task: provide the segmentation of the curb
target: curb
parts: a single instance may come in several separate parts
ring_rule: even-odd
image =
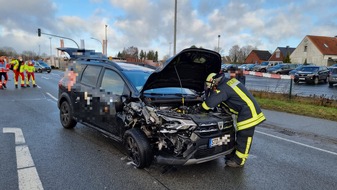
[[[258,72],[250,71],[244,71],[244,74],[247,75],[252,75],[256,76],[269,78],[280,79],[294,79],[294,76],[290,75],[273,74],[267,73]]]

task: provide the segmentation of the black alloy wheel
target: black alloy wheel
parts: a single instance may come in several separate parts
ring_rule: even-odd
[[[77,122],[73,119],[73,115],[72,110],[68,102],[67,101],[63,101],[61,104],[60,109],[60,120],[63,127],[68,129],[73,128],[76,126]]]
[[[147,138],[143,131],[137,128],[133,128],[126,131],[124,137],[124,144],[126,148],[128,156],[131,158],[134,164],[137,168],[141,169],[150,165],[153,159],[153,155],[151,147]]]

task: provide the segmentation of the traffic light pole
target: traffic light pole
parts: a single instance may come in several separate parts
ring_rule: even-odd
[[[41,30],[42,29],[38,28],[38,35],[40,38],[41,34],[42,34],[55,37],[67,39],[73,41],[77,46],[79,49],[79,46],[73,39],[65,37],[52,34],[49,34],[41,32]]]

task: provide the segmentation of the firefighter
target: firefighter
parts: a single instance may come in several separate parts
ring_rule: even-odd
[[[248,157],[252,142],[253,138],[255,127],[266,119],[254,97],[252,95],[245,87],[242,83],[235,78],[226,78],[223,74],[219,74],[211,73],[206,79],[205,85],[206,89],[206,98],[202,105],[202,109],[206,110],[210,110],[219,106],[225,106],[233,114],[234,118],[234,123],[236,127],[236,137],[235,150],[231,154],[226,156],[226,166],[233,167],[243,167]]]
[[[19,59],[14,59],[10,62],[12,65],[14,74],[14,78],[15,88],[18,88],[18,83],[19,77],[20,75],[21,84],[21,88],[25,88],[25,77],[24,75],[25,67],[22,57],[17,58]]]
[[[37,87],[37,85],[35,83],[35,77],[34,73],[35,71],[34,62],[32,61],[28,61],[26,65],[25,64],[26,76],[26,87],[30,87],[30,79],[32,82],[33,87]]]
[[[4,89],[7,88],[6,83],[7,85],[8,77],[7,73],[9,70],[9,64],[7,64],[6,58],[2,56],[1,58],[0,56],[0,89]],[[2,77],[4,77],[4,82],[2,82]]]

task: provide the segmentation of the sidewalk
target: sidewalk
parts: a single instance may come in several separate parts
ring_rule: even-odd
[[[286,113],[284,112],[280,112],[268,110],[262,109],[264,110],[262,110],[266,117],[266,121],[263,124],[275,126],[283,128],[291,129],[296,131],[300,131],[307,132],[315,134],[332,138],[337,138],[337,122],[321,119],[304,116]]]

